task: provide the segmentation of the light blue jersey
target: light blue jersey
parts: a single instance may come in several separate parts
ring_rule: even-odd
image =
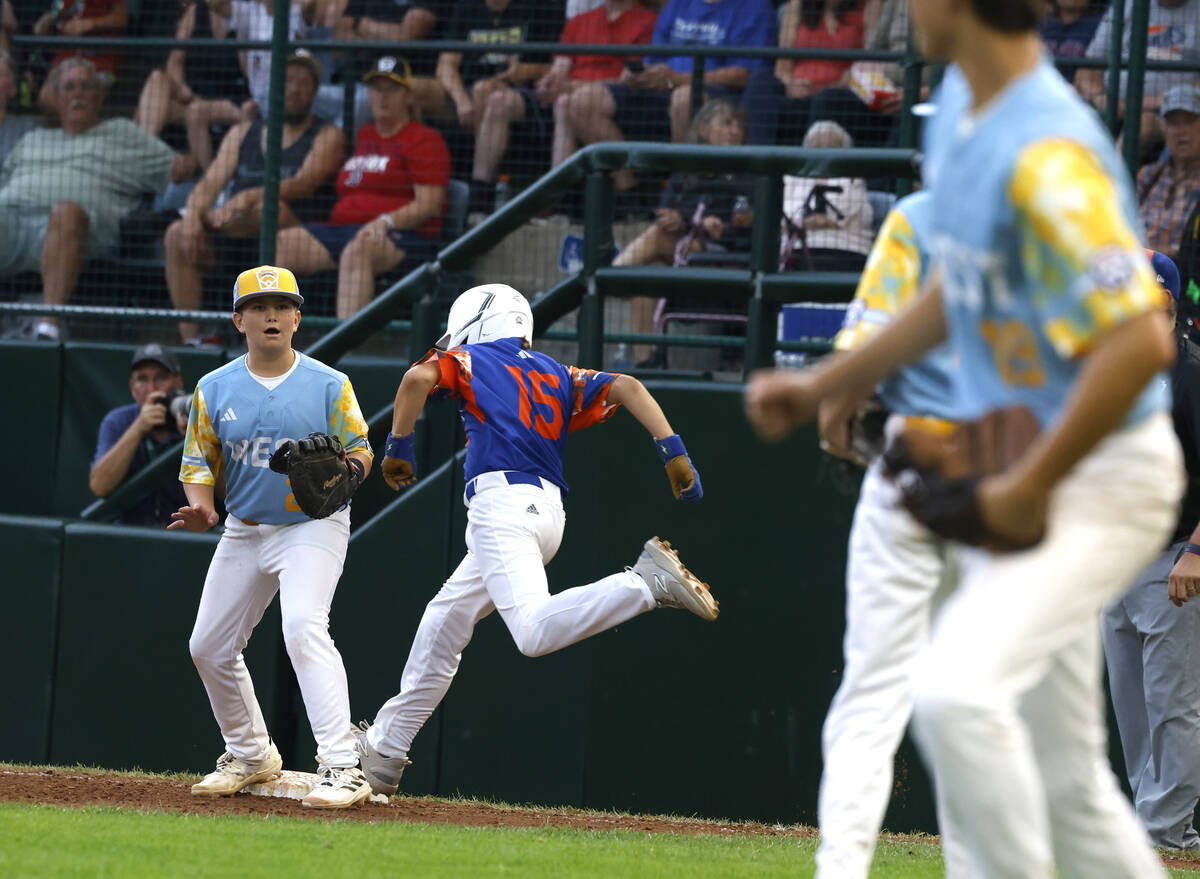
[[[306,521],[308,517],[298,508],[287,477],[268,468],[269,457],[284,441],[303,438],[316,431],[338,437],[347,451],[360,450],[370,453],[366,424],[347,376],[297,351],[298,362],[290,375],[271,391],[250,374],[245,355],[203,376],[195,388],[180,474],[180,482],[213,485],[224,479],[226,509],[237,518],[255,523],[284,524]]]
[[[954,131],[954,121],[970,107],[971,91],[965,76],[957,65],[951,65],[946,68],[941,81],[931,96],[930,102],[935,108],[934,115],[926,119],[922,129],[922,183],[927,190],[935,188],[941,157],[939,150],[950,140],[949,134]]]
[[[932,196],[925,190],[901,199],[885,219],[868,258],[854,298],[847,310],[845,322],[834,344],[836,350],[848,350],[862,346],[868,336],[890,323],[895,316],[915,300],[931,265],[930,232],[932,216]],[[890,411],[906,415],[929,416],[953,421],[959,416],[954,406],[950,375],[953,367],[954,353],[948,342],[927,353],[921,360],[894,373],[879,386],[879,395]]]
[[[1030,407],[1044,427],[1055,420],[1078,374],[1082,357],[1106,331],[1133,317],[1163,307],[1162,296],[1139,239],[1139,223],[1129,179],[1106,130],[1046,60],[1014,82],[974,115],[951,100],[939,109],[928,146],[936,166],[932,228],[935,265],[942,277],[942,295],[950,340],[960,359],[952,373],[959,415],[973,419],[992,409],[1020,404]],[[1162,382],[1154,381],[1138,396],[1126,419],[1132,424],[1168,405]]]

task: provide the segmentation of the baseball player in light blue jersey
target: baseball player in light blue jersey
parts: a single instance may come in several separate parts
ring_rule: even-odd
[[[1009,553],[964,550],[957,585],[935,622],[931,643],[917,667],[913,726],[973,866],[984,876],[1050,879],[1057,867],[1068,877],[1161,877],[1166,874],[1108,767],[1100,682],[1099,615],[1153,557],[1171,529],[1182,487],[1181,459],[1157,376],[1175,355],[1160,292],[1140,244],[1130,182],[1105,131],[1051,66],[1038,36],[1042,0],[909,0],[924,55],[958,63],[971,93],[970,105],[938,127],[936,180],[933,189],[934,268],[941,281],[865,346],[800,377],[764,376],[747,389],[747,412],[765,438],[779,437],[831,395],[864,396],[877,380],[949,337],[959,359],[953,374],[956,411],[964,418],[1023,403],[1036,414],[1043,430],[1007,471],[979,480],[970,500],[989,533],[1034,547]],[[820,421],[845,418],[834,406]]]
[[[323,519],[311,519],[299,509],[285,476],[267,468],[271,456],[279,446],[318,431],[340,439],[348,461],[365,476],[373,460],[365,423],[348,377],[291,348],[303,301],[292,273],[283,267],[263,266],[240,273],[234,288],[234,324],[245,337],[249,353],[204,376],[195,388],[180,475],[190,505],[178,510],[170,527],[202,532],[218,523],[213,506],[214,486],[223,486],[229,517],[209,568],[189,646],[227,747],[215,770],[191,789],[198,796],[224,796],[279,774],[281,757],[271,740],[241,653],[268,605],[279,592],[284,638],[318,748],[319,782],[303,800],[305,807],[340,808],[356,805],[371,795],[360,768],[352,736],[346,672],[328,629],[328,614],[346,554],[350,525],[349,506]]]
[[[533,321],[527,301],[519,292],[503,284],[485,284],[462,293],[450,309],[447,332],[433,351],[407,371],[396,394],[393,425],[380,470],[393,489],[414,481],[412,432],[428,396],[449,395],[458,401],[468,440],[464,500],[468,507],[467,554],[426,608],[403,672],[400,692],[381,707],[373,723],[357,731],[361,764],[376,794],[396,792],[414,737],[447,692],[476,624],[495,609],[500,615],[520,651],[529,657],[551,653],[660,606],[684,608],[706,620],[715,620],[719,609],[707,586],[687,570],[669,544],[652,537],[634,566],[590,584],[550,594],[544,567],[558,551],[565,523],[562,499],[567,492],[562,466],[567,433],[607,420],[623,404],[652,436],[677,500],[698,501],[702,496],[701,482],[680,439],[649,392],[633,377],[567,366],[531,349]]]
[[[914,674],[917,658],[928,642],[932,610],[947,586],[949,545],[914,519],[900,504],[895,484],[885,476],[878,456],[867,466],[850,534],[846,581],[846,626],[842,680],[827,715],[823,731],[823,767],[818,806],[821,841],[816,855],[818,879],[866,879],[892,787],[893,760],[912,711]],[[914,300],[930,265],[931,194],[920,191],[899,201],[883,223],[834,346],[836,351],[851,351],[861,346]],[[952,428],[955,413],[951,395],[952,349],[943,344],[915,364],[902,368],[879,385],[878,394],[891,414],[886,429],[893,434],[914,422],[933,430]],[[954,879],[972,875],[958,846],[948,816],[940,815],[947,877]],[[849,455],[852,439],[845,425],[832,426],[823,446],[834,454]]]

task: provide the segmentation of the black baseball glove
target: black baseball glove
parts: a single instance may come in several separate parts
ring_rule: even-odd
[[[322,433],[313,433],[304,439],[288,441],[276,450],[268,463],[271,470],[288,475],[291,488],[297,504],[304,513],[314,519],[324,518],[341,509],[350,499],[362,483],[361,468],[352,466],[339,439]]]

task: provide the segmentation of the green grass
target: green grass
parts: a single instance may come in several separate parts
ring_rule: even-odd
[[[422,877],[520,877],[526,879],[549,877],[713,877],[789,877],[811,877],[816,839],[666,835],[651,835],[624,831],[588,832],[554,829],[503,829],[385,823],[331,822],[271,817],[202,816],[96,808],[73,809],[0,803],[0,876],[15,879],[26,877],[155,877],[289,877],[418,879]],[[923,879],[942,876],[937,846],[915,841],[881,843],[871,876],[892,879]],[[1173,877],[1196,875],[1172,870]]]

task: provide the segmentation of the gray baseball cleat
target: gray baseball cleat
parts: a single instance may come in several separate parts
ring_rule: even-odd
[[[700,580],[683,565],[677,553],[668,542],[653,537],[645,543],[644,548],[636,563],[630,570],[642,577],[659,607],[669,607],[686,609],[705,620],[714,621],[719,613],[719,604],[713,597],[707,584]]]
[[[352,728],[361,768],[372,790],[376,794],[391,796],[396,793],[405,768],[412,763],[405,757],[388,757],[381,754],[370,745],[367,735],[371,725],[365,720]]]

